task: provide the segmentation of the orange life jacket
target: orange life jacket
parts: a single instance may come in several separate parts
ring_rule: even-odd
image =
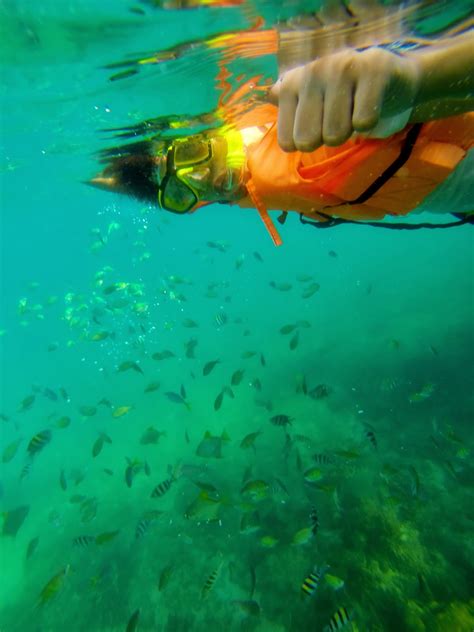
[[[409,125],[402,131],[386,139],[355,137],[336,148],[323,146],[312,152],[283,152],[278,145],[276,123],[272,124],[260,140],[247,147],[248,195],[236,203],[242,207],[257,207],[261,211],[270,210],[295,211],[319,221],[325,221],[327,215],[355,220],[368,220],[381,219],[387,215],[405,215],[417,207],[454,169],[473,145],[474,133],[474,112],[414,126]],[[266,117],[270,106],[265,106]]]

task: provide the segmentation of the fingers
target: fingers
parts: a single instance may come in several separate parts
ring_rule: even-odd
[[[298,103],[298,99],[296,93],[291,90],[285,89],[283,85],[280,91],[279,102],[278,127],[278,141],[282,149],[288,152],[295,151],[296,147],[293,134],[296,111]]]
[[[367,72],[359,81],[355,90],[352,119],[352,124],[354,131],[363,132],[369,131],[375,127],[379,120],[381,111],[386,79],[382,76],[374,76]]]
[[[333,146],[341,145],[355,132],[369,132],[376,127],[383,111],[383,116],[393,115],[407,107],[406,102],[410,100],[411,64],[388,51],[375,48],[360,52],[349,49],[332,55],[325,56],[301,67],[288,71],[272,90],[271,100],[279,105],[278,128],[278,139],[283,151],[311,151],[323,144]]]

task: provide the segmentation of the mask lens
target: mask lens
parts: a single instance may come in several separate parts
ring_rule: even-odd
[[[162,202],[164,207],[169,210],[180,213],[184,213],[188,211],[197,203],[198,199],[192,190],[185,184],[175,177],[171,177],[167,183],[163,194],[163,198]]]
[[[207,141],[195,140],[190,140],[183,143],[176,144],[174,150],[174,165],[178,168],[203,162],[210,157],[209,143]]]

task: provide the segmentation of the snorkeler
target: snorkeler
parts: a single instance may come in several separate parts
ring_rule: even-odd
[[[416,69],[397,54],[381,49],[347,53],[362,61],[355,63],[355,69],[340,61],[338,53],[312,63],[309,69],[291,70],[274,89],[273,95],[280,107],[267,103],[258,106],[219,129],[167,141],[160,137],[123,147],[123,151],[108,158],[106,167],[89,184],[159,205],[162,209],[179,214],[190,213],[205,205],[216,202],[257,209],[275,243],[282,242],[267,210],[281,210],[279,221],[283,223],[288,212],[298,212],[302,222],[327,228],[343,222],[378,224],[385,227],[410,228],[413,224],[388,224],[374,221],[389,216],[404,216],[416,210],[455,214],[459,221],[442,225],[449,226],[467,222],[473,209],[471,195],[473,163],[474,115],[472,108],[473,84],[473,46],[466,37],[458,36],[451,44],[425,53],[424,61]],[[389,117],[406,116],[401,129],[385,138],[373,138],[380,117],[388,113]],[[331,70],[322,100],[316,70],[324,65]],[[443,98],[442,87],[446,81],[455,84],[455,98]],[[372,134],[354,134],[368,129]],[[333,107],[339,118],[331,116]],[[387,89],[390,96],[386,110]],[[395,92],[399,106],[394,105]],[[356,85],[354,102],[351,96]]]

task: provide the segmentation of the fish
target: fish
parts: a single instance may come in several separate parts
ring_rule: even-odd
[[[140,444],[143,445],[153,444],[157,444],[162,436],[166,436],[166,432],[156,430],[153,426],[149,426],[142,435],[140,439]]]
[[[232,374],[231,379],[231,385],[234,386],[238,386],[241,382],[243,378],[245,371],[241,369],[237,370]]]
[[[33,436],[28,445],[27,451],[31,458],[35,456],[41,451],[43,450],[46,445],[48,445],[51,440],[52,436],[52,432],[48,429],[39,432]]]
[[[130,360],[121,363],[118,368],[117,372],[123,372],[131,370],[133,370],[143,375],[145,374],[137,362]]]
[[[30,540],[26,552],[26,560],[30,559],[34,554],[37,548],[39,541],[39,537],[35,537]]]
[[[95,543],[95,537],[90,535],[80,535],[82,536],[78,536],[73,539],[73,545],[78,548],[88,548],[90,545]]]
[[[323,476],[322,472],[319,468],[315,467],[314,467],[307,469],[303,474],[305,481],[309,483],[313,483],[319,481],[322,477]]]
[[[284,292],[290,291],[292,288],[292,284],[284,282],[280,283],[274,282],[276,281],[272,281],[268,283],[272,288],[279,291]]]
[[[242,440],[240,444],[240,448],[245,449],[252,447],[255,449],[254,443],[256,439],[261,433],[261,431],[255,431],[257,432],[250,433],[245,436]]]
[[[200,489],[205,491],[211,494],[217,494],[218,496],[218,491],[216,487],[213,484],[202,481],[194,480],[192,482]]]
[[[11,461],[15,456],[18,450],[18,448],[22,441],[22,438],[19,438],[14,441],[5,447],[2,454],[2,462],[7,463]]]
[[[43,389],[43,395],[52,401],[56,401],[58,400],[58,396],[55,391],[47,387]]]
[[[28,477],[31,469],[31,462],[27,462],[23,467],[20,473],[20,480],[22,480],[27,477]]]
[[[201,599],[206,599],[214,586],[217,579],[220,573],[221,568],[224,562],[221,562],[218,567],[215,568],[208,576],[202,588],[201,593]]]
[[[258,251],[254,251],[253,254],[254,258],[258,261],[262,263],[264,261],[262,257]]]
[[[226,312],[221,311],[216,314],[214,318],[215,322],[218,327],[220,327],[228,323],[228,316],[224,313]]]
[[[334,461],[330,456],[323,453],[315,453],[311,456],[313,460],[320,465],[329,465],[334,463]]]
[[[165,351],[157,352],[153,353],[151,357],[152,357],[152,359],[156,361],[160,361],[171,358],[176,357],[174,353],[172,351],[168,350],[163,350]]]
[[[416,403],[424,401],[430,398],[433,394],[435,390],[435,385],[432,383],[427,383],[418,391],[414,393],[409,396],[409,403]]]
[[[182,385],[179,393],[167,391],[165,395],[171,402],[184,405],[188,410],[191,410],[190,404],[186,400],[186,392],[184,386]]]
[[[271,549],[275,547],[278,544],[279,540],[273,536],[267,535],[261,537],[259,541],[261,546],[265,548]]]
[[[281,414],[271,416],[270,421],[273,425],[283,427],[287,425],[291,425],[293,419],[288,416],[289,415]]]
[[[313,399],[319,400],[327,397],[331,394],[332,390],[328,385],[324,384],[319,384],[314,387],[308,391],[307,395]]]
[[[241,354],[241,358],[244,359],[249,359],[256,356],[258,352],[254,351],[246,351]]]
[[[257,390],[259,392],[261,392],[262,388],[262,386],[261,382],[257,377],[250,382],[251,386]]]
[[[98,405],[102,405],[106,407],[111,409],[112,407],[112,403],[106,398],[102,398],[98,403]]]
[[[313,282],[307,287],[303,290],[301,297],[305,299],[308,298],[312,297],[315,293],[319,291],[320,287],[320,283]]]
[[[260,529],[261,525],[260,516],[258,511],[251,511],[249,512],[244,512],[241,518],[240,523],[240,534],[246,535],[254,533]]]
[[[260,615],[261,609],[258,603],[254,600],[234,600],[230,602],[234,606],[238,608],[241,613],[247,616],[253,616],[257,617]]]
[[[352,450],[340,449],[340,450],[333,451],[335,455],[340,457],[346,460],[354,460],[360,458],[361,456],[360,452],[356,450]]]
[[[169,582],[170,579],[173,571],[173,566],[171,565],[167,565],[161,570],[158,583],[158,589],[161,593],[162,592]]]
[[[140,461],[136,460],[132,460],[126,457],[127,462],[127,466],[125,470],[125,474],[124,476],[126,484],[129,488],[131,488],[135,477],[137,473],[141,471],[143,465]]]
[[[67,481],[65,473],[63,469],[61,469],[60,474],[59,480],[60,486],[63,491],[66,491],[67,489]]]
[[[182,323],[184,327],[189,328],[195,328],[199,326],[197,322],[189,318],[186,318]]]
[[[112,337],[112,334],[107,331],[104,330],[96,332],[95,333],[91,335],[89,339],[90,341],[99,342],[104,340],[110,337]]]
[[[374,448],[376,449],[377,447],[377,440],[375,434],[373,430],[369,430],[365,433],[366,435],[373,447]]]
[[[23,505],[16,508],[2,513],[3,520],[2,535],[15,537],[17,533],[23,524],[25,520],[28,515],[30,509],[29,505]]]
[[[81,521],[84,523],[88,523],[95,519],[97,514],[98,504],[97,498],[91,497],[93,498],[87,498],[81,503],[80,507],[81,517]]]
[[[142,538],[147,532],[151,524],[153,524],[159,517],[163,513],[160,511],[149,511],[143,515],[137,524],[135,531],[135,539],[138,540]]]
[[[304,527],[294,534],[292,541],[292,545],[299,546],[307,544],[313,537],[313,531],[312,527]]]
[[[282,326],[279,331],[281,335],[288,335],[297,329],[297,325],[295,324],[289,324]]]
[[[319,529],[319,520],[316,508],[313,505],[310,510],[310,512],[309,516],[311,525],[311,530],[314,537],[317,533]]]
[[[24,412],[30,409],[34,403],[36,398],[37,397],[33,394],[24,398],[21,403],[18,409],[18,412]]]
[[[347,624],[351,622],[351,617],[349,613],[345,607],[340,607],[333,615],[330,620],[328,624],[324,627],[323,632],[336,632],[342,629],[347,626]]]
[[[338,256],[337,252],[336,252],[333,250],[329,250],[328,252],[328,256],[333,258],[337,258]]]
[[[94,458],[98,456],[102,450],[104,443],[108,443],[111,444],[112,442],[111,438],[106,434],[102,432],[94,443],[92,449],[92,455]]]
[[[241,495],[248,499],[252,501],[260,501],[268,497],[270,489],[269,484],[262,480],[259,479],[255,480],[251,480],[245,483],[241,490]]]
[[[80,414],[84,417],[90,417],[95,416],[97,412],[97,408],[94,406],[83,405],[78,408]]]
[[[240,269],[243,264],[245,260],[245,254],[242,254],[236,259],[235,264],[235,268],[236,270]]]
[[[128,405],[125,405],[121,406],[115,407],[112,413],[112,417],[115,418],[120,418],[127,414],[131,411],[133,407]]]
[[[301,585],[301,591],[304,597],[312,597],[315,593],[324,574],[324,568],[319,569],[315,566],[312,571],[305,579]]]
[[[101,545],[109,542],[114,539],[119,534],[120,530],[116,530],[114,531],[101,533],[95,537],[95,542],[97,545]]]
[[[67,416],[61,416],[56,422],[56,427],[61,429],[65,429],[69,426],[71,422],[71,418]]]
[[[222,390],[216,397],[214,401],[214,410],[217,411],[221,408],[223,400],[224,394],[224,393]]]
[[[170,478],[164,480],[157,485],[155,487],[152,491],[150,495],[151,498],[157,498],[161,497],[167,493],[170,489],[175,480],[174,478]]]
[[[186,342],[184,346],[185,346],[185,354],[188,359],[194,359],[195,357],[195,349],[198,343],[197,339],[193,338]]]
[[[149,393],[156,392],[160,387],[160,382],[156,381],[152,381],[154,382],[150,382],[146,387],[145,386],[144,393]]]
[[[196,454],[204,458],[222,458],[222,447],[223,443],[230,440],[230,438],[224,430],[220,436],[213,435],[208,431],[206,431],[203,438],[196,449]]]
[[[229,386],[227,386],[227,385],[223,387],[222,392],[227,395],[234,400],[235,396],[232,390]]]
[[[290,350],[295,350],[297,347],[299,343],[299,331],[296,331],[295,333],[290,340],[289,345]]]
[[[344,580],[336,576],[326,573],[324,577],[326,584],[330,587],[335,591],[339,591],[343,588],[345,584]]]
[[[218,520],[219,513],[222,503],[222,499],[213,497],[207,492],[203,490],[199,494],[186,509],[184,515],[185,519],[195,520],[199,522],[214,522]]]
[[[59,591],[62,587],[65,579],[70,571],[70,565],[68,565],[63,568],[50,579],[43,588],[40,593],[37,605],[38,608],[43,606],[56,596]]]
[[[140,609],[136,609],[130,617],[127,624],[126,631],[127,632],[135,632],[138,628],[138,624],[140,612]]]
[[[209,375],[216,365],[220,363],[220,360],[213,360],[206,363],[203,368],[203,376],[205,376]]]

